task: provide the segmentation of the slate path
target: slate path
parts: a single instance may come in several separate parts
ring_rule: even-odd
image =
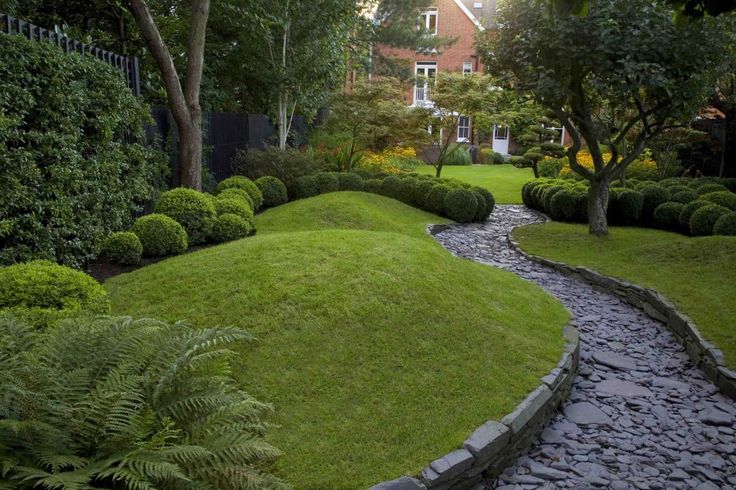
[[[522,206],[498,206],[487,223],[437,227],[435,239],[456,255],[509,270],[543,287],[565,304],[581,334],[581,366],[570,397],[556,416],[537,438],[532,448],[497,480],[488,483],[488,488],[518,489],[547,488],[565,488],[662,489],[667,488],[736,489],[736,405],[720,393],[690,362],[684,350],[661,324],[616,297],[596,291],[589,286],[526,259],[509,246],[505,235],[517,226],[543,221],[541,216]]]

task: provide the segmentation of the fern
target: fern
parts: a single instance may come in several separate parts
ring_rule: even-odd
[[[234,343],[254,340],[248,333],[232,328],[195,329],[184,323],[167,324],[156,320],[106,317],[68,320],[40,333],[11,317],[0,317],[0,440],[0,489],[69,489],[112,488],[128,490],[170,489],[282,489],[288,486],[269,472],[281,452],[263,440],[268,426],[262,416],[273,409],[270,405],[259,402],[238,388],[232,378],[229,361]]]

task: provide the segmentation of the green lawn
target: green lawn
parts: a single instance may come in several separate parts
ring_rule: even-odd
[[[502,165],[445,166],[443,166],[441,177],[456,178],[471,184],[483,187],[491,191],[497,204],[521,204],[521,187],[527,182],[534,179],[532,168],[517,168],[509,164]],[[435,167],[428,165],[424,165],[417,169],[418,173],[435,175]]]
[[[333,193],[284,205],[257,216],[257,236],[169,259],[106,282],[116,314],[148,315],[169,320],[186,319],[198,325],[237,325],[251,330],[260,340],[241,352],[235,374],[250,393],[275,405],[276,410],[268,439],[285,452],[276,471],[300,489],[362,489],[383,480],[415,473],[437,457],[457,448],[473,429],[489,419],[499,419],[515,407],[558,362],[563,348],[562,328],[569,317],[565,309],[541,289],[507,272],[453,257],[425,233],[426,224],[443,220],[382,196],[360,193]]]
[[[729,367],[736,368],[736,251],[736,237],[713,237],[693,238],[658,230],[637,228],[613,228],[609,237],[601,238],[589,236],[587,226],[555,222],[518,228],[513,234],[527,252],[570,264],[589,267],[607,275],[618,277],[643,286],[655,288],[676,304],[681,311],[693,319],[704,336],[723,351]]]

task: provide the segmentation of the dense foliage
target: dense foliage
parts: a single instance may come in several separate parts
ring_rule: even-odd
[[[230,213],[226,213],[217,217],[213,225],[211,233],[211,239],[216,243],[222,243],[244,238],[253,230],[252,223],[248,221],[240,215]]]
[[[263,196],[263,204],[267,207],[274,207],[286,203],[288,200],[288,192],[286,187],[282,181],[275,177],[269,175],[258,178],[255,182]]]
[[[309,153],[290,148],[284,150],[270,146],[264,150],[252,149],[237,152],[232,162],[233,171],[238,175],[242,175],[254,180],[266,176],[272,176],[277,178],[285,184],[291,197],[295,195],[296,179],[302,176],[312,174],[323,169],[323,162],[315,158]]]
[[[253,339],[246,332],[231,328],[194,328],[182,323],[170,325],[152,320],[123,318],[102,318],[92,321],[72,319],[42,333],[6,315],[0,319],[0,389],[4,395],[0,400],[0,486],[19,489],[46,488],[198,488],[240,489],[245,488],[284,488],[281,482],[269,474],[269,467],[280,453],[262,439],[266,428],[260,418],[271,409],[239,389],[232,378],[228,358],[232,344]]]
[[[160,214],[151,214],[137,219],[133,225],[132,231],[141,241],[143,248],[143,254],[147,256],[161,256],[184,253],[188,246],[188,238],[185,229],[178,222],[167,216]]]
[[[143,247],[139,238],[133,232],[115,232],[108,237],[103,243],[102,250],[104,258],[113,263],[128,265],[135,265],[140,263]]]
[[[173,219],[183,226],[187,233],[189,245],[203,244],[206,240],[213,222],[217,214],[215,207],[209,198],[200,192],[187,188],[177,188],[164,193],[156,205],[156,212],[167,216]]]
[[[64,52],[50,43],[29,41],[19,36],[0,36],[0,177],[0,264],[9,264],[36,258],[43,258],[78,267],[95,256],[103,240],[110,232],[124,229],[130,224],[132,215],[153,192],[153,183],[161,178],[165,163],[155,151],[143,145],[143,125],[149,116],[146,107],[132,95],[119,71],[93,57]]]
[[[218,194],[230,188],[240,189],[248,193],[253,203],[254,211],[258,210],[263,205],[263,196],[257,185],[249,178],[237,175],[223,180],[217,186],[217,192]]]

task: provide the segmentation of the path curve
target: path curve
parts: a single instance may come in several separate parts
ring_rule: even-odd
[[[673,488],[736,489],[736,405],[722,394],[690,361],[684,349],[662,324],[617,297],[594,290],[590,286],[527,259],[511,248],[506,236],[514,227],[544,221],[543,217],[523,206],[498,206],[486,223],[440,227],[434,238],[455,255],[506,269],[541,286],[561,301],[570,311],[581,335],[581,355],[580,374],[575,380],[571,394],[561,410],[535,440],[532,447],[496,480],[488,483],[487,487],[509,489],[556,488],[668,489]]]

